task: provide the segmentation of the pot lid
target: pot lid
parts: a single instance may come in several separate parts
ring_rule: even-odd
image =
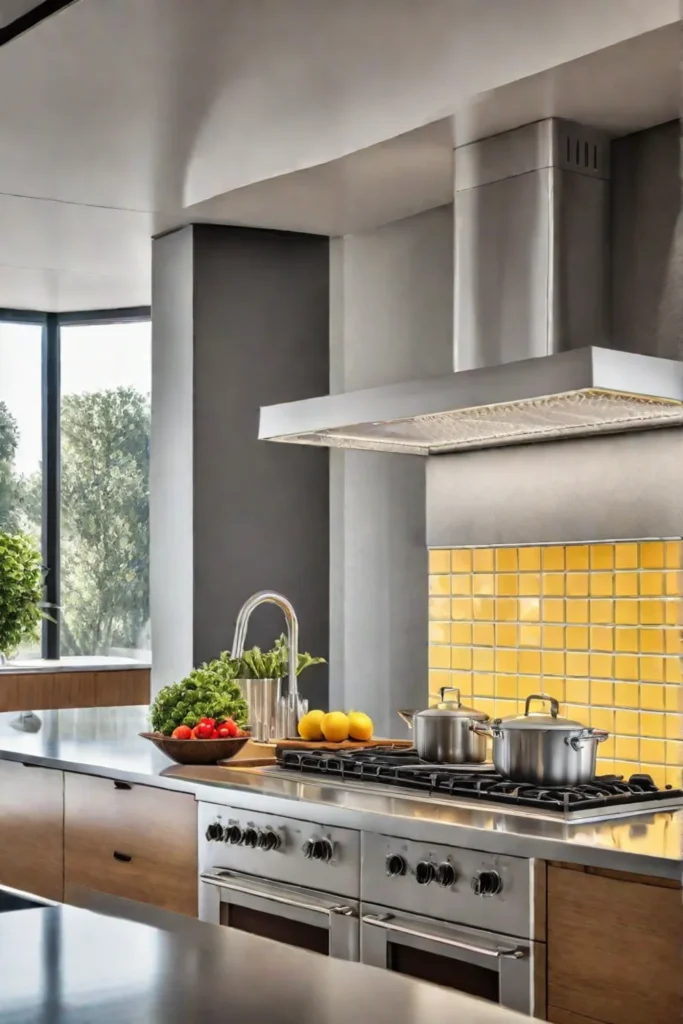
[[[441,699],[437,704],[428,709],[419,712],[416,717],[428,718],[446,715],[450,717],[460,717],[472,719],[478,721],[489,721],[489,715],[476,709],[462,705],[460,697],[460,689],[455,687],[442,687],[439,692]],[[444,695],[449,692],[456,694],[456,700],[445,700]]]
[[[563,730],[586,729],[585,724],[559,715],[559,703],[555,698],[544,694],[531,694],[526,698],[524,715],[495,720],[496,725],[506,730],[523,730],[556,729]],[[546,702],[550,704],[550,714],[543,712],[530,712],[529,708],[532,701]]]

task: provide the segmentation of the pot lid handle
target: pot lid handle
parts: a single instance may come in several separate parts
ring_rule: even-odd
[[[526,718],[529,714],[529,708],[531,701],[549,702],[550,706],[550,713],[553,718],[557,718],[559,711],[559,704],[556,698],[543,694],[532,694],[526,697],[524,715]]]
[[[460,688],[456,687],[441,687],[439,691],[440,695],[440,702],[445,704],[444,694],[448,692],[453,692],[457,694],[457,707],[460,708],[461,706],[461,693]]]

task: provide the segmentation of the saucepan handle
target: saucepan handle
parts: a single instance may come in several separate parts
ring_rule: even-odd
[[[582,731],[578,736],[566,737],[565,742],[572,747],[576,752],[583,748],[583,741],[593,739],[598,743],[604,742],[609,736],[608,731],[596,729],[588,728]]]
[[[399,709],[397,713],[402,720],[407,724],[409,728],[413,729],[413,720],[417,712],[416,710],[406,709]]]
[[[475,722],[470,723],[470,730],[476,734],[485,737],[492,738],[494,734],[493,730],[487,725]]]

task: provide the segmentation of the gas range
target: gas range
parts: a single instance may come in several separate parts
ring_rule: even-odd
[[[369,749],[331,751],[317,750],[277,749],[277,767],[271,771],[313,775],[324,778],[326,783],[367,787],[377,790],[389,786],[409,791],[414,796],[496,805],[506,810],[566,821],[594,821],[683,807],[683,790],[657,787],[649,775],[635,773],[626,781],[622,776],[610,775],[598,776],[591,783],[570,787],[546,787],[512,782],[497,774],[492,765],[456,765],[428,764],[420,760],[415,750],[377,747]]]

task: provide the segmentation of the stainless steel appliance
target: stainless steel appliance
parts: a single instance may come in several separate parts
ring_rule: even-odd
[[[465,706],[461,703],[460,689],[456,687],[443,687],[440,691],[440,701],[433,707],[421,711],[401,710],[397,713],[414,732],[415,746],[420,758],[431,763],[471,764],[482,763],[486,760],[486,737],[491,734],[483,731],[483,725],[490,720],[488,714]],[[450,692],[456,694],[455,700],[446,700],[445,695]]]

